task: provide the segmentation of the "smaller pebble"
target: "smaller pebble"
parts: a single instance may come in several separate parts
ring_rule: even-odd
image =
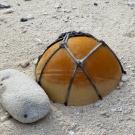
[[[131,71],[135,71],[135,68],[131,68]]]
[[[58,19],[58,16],[57,15],[53,15],[52,18]]]
[[[8,120],[11,115],[10,114],[6,112],[2,118],[1,116],[1,122],[4,122]]]
[[[122,87],[123,86],[123,82],[119,82],[119,87]]]
[[[27,30],[24,30],[21,32],[26,34],[27,32]]]
[[[94,6],[98,6],[98,4],[96,3],[94,3]]]
[[[128,2],[127,4],[132,7],[135,6],[135,2]]]
[[[15,11],[12,9],[7,9],[3,11],[3,14],[7,14],[12,13]]]
[[[72,130],[76,128],[77,124],[76,122],[74,123],[70,126],[70,130],[71,128]]]
[[[134,77],[135,77],[135,73],[131,73],[131,76]]]
[[[76,115],[79,115],[81,113],[77,112],[76,111]]]
[[[119,90],[120,88],[120,86],[117,86],[116,89]]]
[[[38,14],[39,16],[44,15],[48,15],[48,13],[44,11],[42,13]]]
[[[116,108],[111,108],[112,113],[113,112],[116,112]]]
[[[125,75],[123,75],[121,80],[124,82],[128,81],[129,79],[129,77]]]
[[[69,135],[74,135],[75,133],[73,131],[69,131]]]
[[[40,46],[42,44],[42,40],[40,39],[35,39]]]
[[[118,107],[117,111],[120,112],[122,112],[122,107]]]
[[[36,65],[38,60],[36,57],[32,62],[35,66]]]
[[[53,7],[57,8],[61,8],[62,7],[58,4],[57,4]]]
[[[99,113],[102,115],[106,115],[108,113],[106,112],[108,111],[104,110]]]
[[[77,7],[73,6],[72,9],[77,9]]]
[[[50,117],[50,119],[56,119],[57,118],[56,114],[52,114]]]
[[[62,18],[64,22],[68,22],[69,21],[69,17],[66,16],[62,17]]]
[[[21,20],[21,22],[25,22],[29,20],[26,18],[21,18],[20,22]]]
[[[90,19],[91,19],[93,15],[91,14],[89,14]]]
[[[29,60],[25,60],[19,63],[19,65],[20,65],[24,68],[28,66],[29,64]]]
[[[103,105],[102,106],[102,101],[100,100],[98,101],[94,104],[96,108],[97,107],[102,107]]]
[[[67,9],[66,9],[62,10],[66,13],[70,13],[72,11]]]
[[[8,3],[4,2],[0,2],[0,9],[3,8],[10,8],[10,5]]]
[[[28,20],[34,19],[34,16],[31,14],[30,13],[27,17]]]

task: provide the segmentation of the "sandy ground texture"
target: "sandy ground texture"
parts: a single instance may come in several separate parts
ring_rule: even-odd
[[[36,58],[45,50],[46,46],[52,43],[61,33],[73,30],[87,32],[94,35],[96,37],[105,41],[117,55],[121,61],[130,78],[119,90],[115,90],[107,96],[101,101],[89,105],[78,107],[74,107],[70,106],[66,107],[63,105],[55,103],[51,103],[51,108],[49,113],[43,119],[31,124],[23,124],[12,118],[4,122],[0,122],[0,135],[135,135],[135,9],[134,5],[128,5],[128,0],[62,0],[31,0],[27,1],[21,0],[7,0],[6,2],[11,5],[10,10],[11,13],[7,13],[6,9],[0,9],[0,70],[11,68],[16,69],[25,73],[34,79],[35,62]],[[29,65],[24,68],[18,63],[28,60]],[[21,18],[26,18],[28,15],[31,19],[25,22],[20,22]],[[3,110],[0,106],[0,117],[3,117]]]

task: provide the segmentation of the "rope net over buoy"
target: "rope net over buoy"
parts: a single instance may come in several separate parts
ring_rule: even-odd
[[[93,103],[99,99],[107,95],[116,88],[122,77],[122,73],[126,73],[123,68],[118,58],[115,54],[105,42],[97,39],[93,36],[87,33],[71,31],[72,32],[67,32],[60,35],[57,40],[47,47],[44,52],[39,58],[36,67],[36,79],[37,81],[45,91],[51,100],[55,102],[62,103],[66,105],[79,105],[77,106]]]

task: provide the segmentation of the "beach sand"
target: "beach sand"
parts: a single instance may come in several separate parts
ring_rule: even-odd
[[[50,0],[32,0],[28,1],[20,0],[7,0],[6,2],[12,6],[9,9],[13,12],[5,14],[5,9],[0,9],[0,70],[11,68],[16,69],[25,73],[34,79],[35,67],[34,61],[43,53],[46,47],[56,40],[61,33],[74,30],[77,31],[81,31],[89,33],[93,35],[97,38],[105,41],[117,55],[121,61],[124,68],[127,72],[127,76],[129,77],[129,81],[125,82],[121,88],[115,90],[107,96],[93,104],[78,107],[66,106],[56,103],[51,103],[51,108],[48,114],[43,119],[31,124],[23,124],[11,118],[4,122],[0,122],[0,135],[134,135],[135,133],[135,5],[128,5],[129,0],[112,0],[108,1],[102,0],[73,0],[75,1],[67,0],[56,0],[58,1]],[[29,65],[24,68],[18,64],[25,60],[29,60]],[[31,16],[29,20],[25,22],[20,22],[21,18],[26,18],[27,16]],[[2,117],[4,112],[1,106],[0,109],[0,117]]]

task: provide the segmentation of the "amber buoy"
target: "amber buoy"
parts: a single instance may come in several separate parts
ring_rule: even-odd
[[[118,58],[105,42],[99,40],[89,34],[80,32],[76,32],[72,31],[72,32],[63,33],[59,37],[55,42],[48,46],[44,52],[39,58],[36,68],[36,79],[37,81],[45,91],[51,100],[55,102],[67,105],[77,106],[86,105],[94,102],[109,94],[111,92],[117,87],[121,79],[123,73],[125,73]]]

